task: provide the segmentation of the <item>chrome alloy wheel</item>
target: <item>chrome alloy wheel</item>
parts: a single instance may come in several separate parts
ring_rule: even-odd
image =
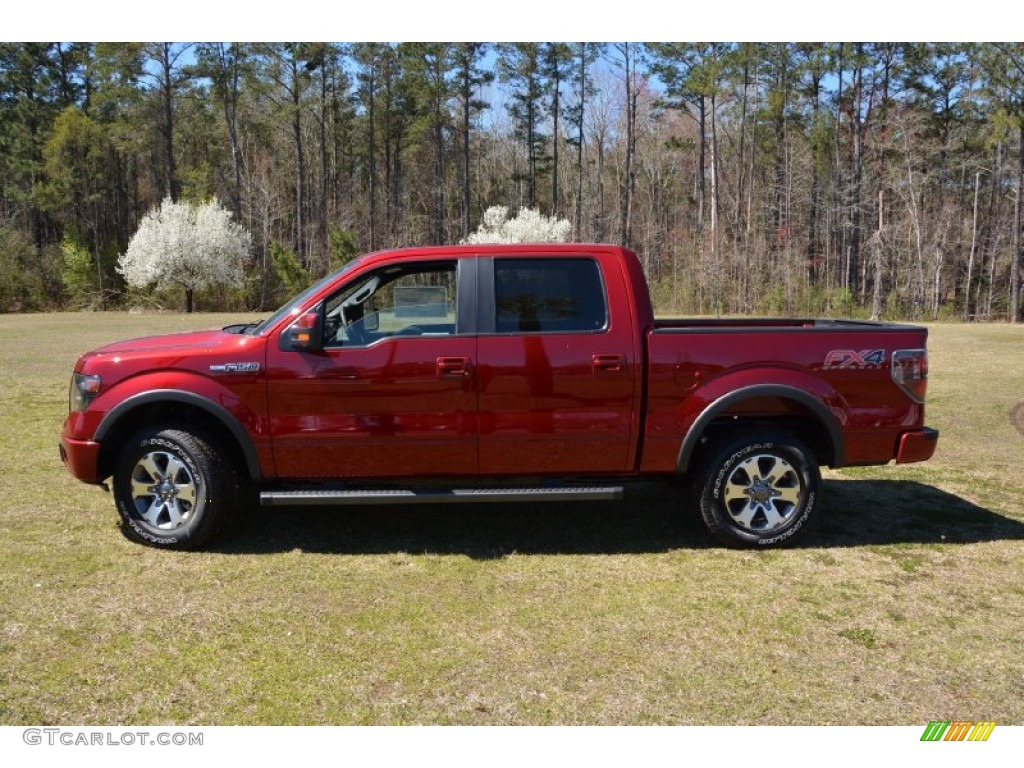
[[[198,496],[198,484],[191,470],[177,455],[164,451],[153,451],[142,456],[136,463],[131,476],[131,495],[136,510],[142,521],[153,528],[161,530],[173,530],[187,524],[195,510]]]
[[[726,508],[736,524],[742,528],[754,532],[762,532],[775,530],[787,524],[797,512],[804,490],[800,477],[794,466],[781,457],[770,454],[757,454],[747,458],[733,468],[726,481],[724,488],[724,499]]]

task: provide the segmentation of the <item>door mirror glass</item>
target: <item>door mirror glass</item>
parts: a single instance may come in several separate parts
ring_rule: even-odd
[[[312,352],[322,350],[322,327],[319,306],[302,314],[284,331],[281,337],[281,348],[286,350]]]

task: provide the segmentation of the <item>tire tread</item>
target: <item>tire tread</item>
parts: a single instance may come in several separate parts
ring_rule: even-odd
[[[162,427],[157,426],[140,430],[121,450],[114,479],[114,495],[121,521],[121,530],[124,536],[134,542],[166,549],[193,550],[204,546],[214,539],[232,514],[238,497],[238,481],[235,469],[215,439],[198,429],[187,426]],[[144,440],[162,439],[176,444],[190,456],[202,478],[206,496],[197,507],[198,516],[194,523],[189,524],[175,536],[169,536],[162,540],[157,536],[138,530],[132,522],[129,503],[121,498],[125,472],[130,473],[142,450]]]
[[[818,523],[821,500],[821,482],[820,471],[812,453],[800,440],[788,433],[777,430],[731,433],[708,445],[707,461],[702,462],[696,478],[694,493],[702,520],[708,532],[721,543],[732,548],[758,548],[763,549],[790,546],[800,540]],[[798,512],[796,520],[771,536],[760,536],[754,532],[742,530],[734,524],[720,502],[714,498],[714,486],[717,476],[728,469],[728,464],[740,453],[754,445],[771,443],[775,448],[788,455],[784,457],[800,472],[809,496]]]

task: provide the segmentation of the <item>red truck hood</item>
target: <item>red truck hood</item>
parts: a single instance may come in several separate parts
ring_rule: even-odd
[[[206,370],[209,358],[214,357],[218,363],[222,354],[225,362],[233,361],[239,353],[245,354],[244,350],[257,340],[253,337],[230,333],[220,330],[204,330],[190,332],[145,337],[112,343],[89,352],[80,358],[76,367],[77,372],[89,369],[94,372],[112,373],[105,361],[109,361],[118,365],[124,375],[151,368],[163,368],[192,367],[183,364],[187,359]],[[97,369],[98,364],[103,370]]]
[[[110,344],[87,353],[80,358],[75,370],[80,372],[101,374],[106,386],[127,377],[148,371],[177,369],[209,374],[214,366],[242,362],[259,365],[262,361],[262,339],[218,330],[205,330],[139,338]]]
[[[238,339],[237,335],[227,333],[218,329],[137,338],[113,343],[96,349],[91,354],[122,354],[126,353],[184,348],[199,349],[211,349],[233,339]]]

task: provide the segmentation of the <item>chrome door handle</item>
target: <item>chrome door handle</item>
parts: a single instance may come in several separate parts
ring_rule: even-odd
[[[592,368],[595,373],[600,372],[620,372],[624,370],[625,366],[625,358],[623,355],[609,354],[594,354],[592,358]]]
[[[438,357],[436,360],[436,371],[438,376],[447,377],[468,377],[471,372],[471,360],[467,357]]]

